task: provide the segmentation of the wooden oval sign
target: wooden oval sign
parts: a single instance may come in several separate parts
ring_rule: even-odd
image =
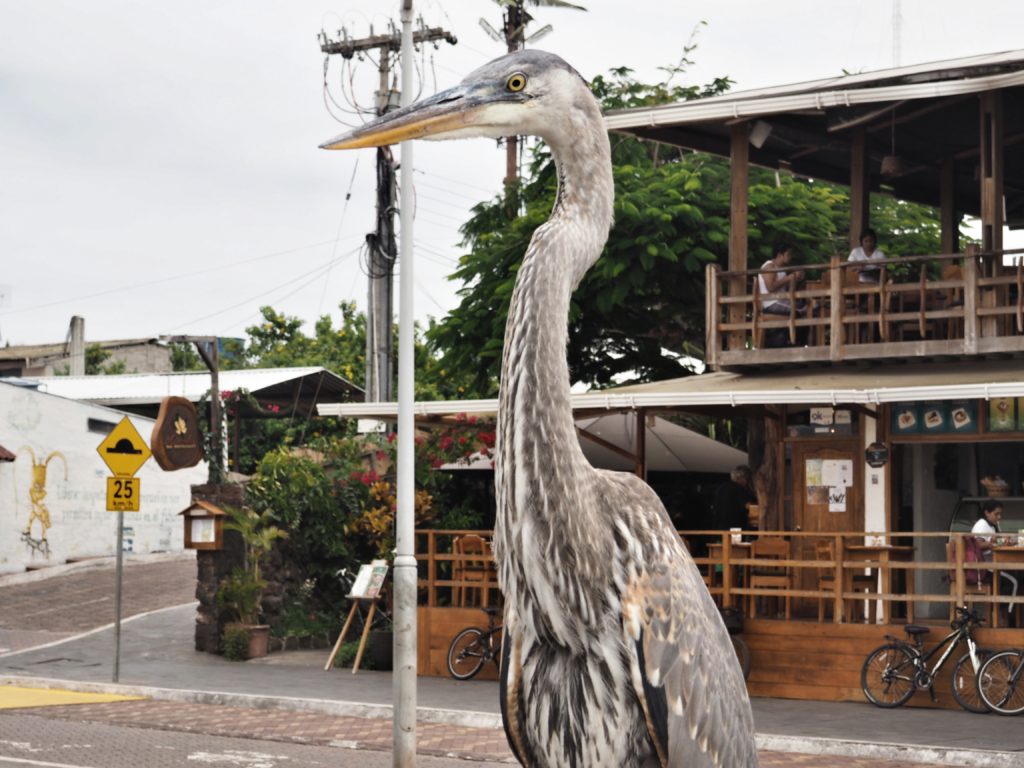
[[[171,396],[162,400],[150,442],[152,453],[160,467],[168,472],[195,466],[203,459],[203,438],[199,428],[197,412],[192,402],[183,397]]]

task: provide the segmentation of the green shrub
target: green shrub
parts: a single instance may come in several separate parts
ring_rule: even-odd
[[[245,661],[248,657],[250,638],[250,631],[247,626],[236,623],[226,624],[222,637],[222,647],[223,655],[228,659],[234,661]]]

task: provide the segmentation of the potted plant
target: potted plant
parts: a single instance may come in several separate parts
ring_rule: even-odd
[[[234,568],[231,573],[222,583],[217,593],[217,604],[234,614],[235,621],[225,627],[223,641],[225,655],[232,659],[254,658],[266,655],[269,636],[269,625],[259,624],[261,613],[263,591],[268,584],[260,575],[260,561],[271,549],[275,540],[287,537],[287,533],[271,523],[273,513],[269,509],[259,512],[247,506],[226,508],[229,518],[224,527],[239,534],[244,545],[243,564]]]

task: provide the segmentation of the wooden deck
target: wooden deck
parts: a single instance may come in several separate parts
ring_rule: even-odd
[[[773,563],[749,556],[743,547],[733,547],[731,536],[718,531],[684,531],[679,533],[696,551],[711,542],[719,555],[694,559],[718,603],[740,607],[748,615],[751,600],[789,596],[792,602],[792,619],[779,618],[773,604],[755,604],[755,618],[745,618],[743,636],[751,650],[753,663],[748,685],[751,695],[826,701],[864,701],[858,676],[865,657],[889,635],[901,636],[908,619],[933,627],[930,640],[937,641],[948,632],[950,605],[969,604],[987,616],[985,626],[976,633],[981,647],[1002,648],[1024,645],[1024,629],[992,628],[992,607],[1009,602],[1010,598],[990,591],[972,593],[966,581],[961,534],[954,534],[954,563],[944,558],[949,532],[884,534],[876,533],[744,532],[744,540],[781,535],[794,544],[791,559]],[[456,579],[460,557],[453,553],[453,539],[469,532],[490,538],[491,531],[419,531],[420,589],[418,667],[420,675],[447,676],[446,655],[451,638],[466,626],[486,626],[486,616],[478,607],[483,598],[479,582]],[[779,591],[746,587],[745,570],[772,564],[789,568],[793,587]],[[818,578],[830,569],[843,585],[853,585],[849,577],[871,575],[878,586],[874,592],[820,590]],[[958,708],[948,688],[952,666],[948,663],[936,687],[939,702],[936,706],[923,691],[911,699],[910,706]],[[830,561],[800,556],[811,541],[829,539],[840,556]],[[486,585],[488,604],[499,604],[501,598],[495,582]],[[481,672],[481,679],[495,679],[498,671],[492,664]],[[902,558],[881,556],[887,549],[912,555]],[[819,599],[826,601],[825,621],[819,621]],[[1024,565],[1003,564],[999,567],[1020,571]],[[1014,601],[1024,609],[1024,595]],[[460,594],[459,605],[452,605],[455,594]]]
[[[711,264],[707,272],[707,328],[706,361],[711,369],[793,363],[831,363],[900,357],[935,358],[1024,354],[1024,250],[1013,250],[898,258],[882,261],[879,284],[859,284],[850,264],[835,257],[826,265],[792,265],[788,270],[804,269],[809,278],[798,288],[791,284],[787,297],[791,308],[805,303],[814,309],[802,317],[792,310],[788,316],[762,313],[756,290],[758,270],[724,271]],[[1002,265],[1007,256],[1015,262],[1014,268]]]

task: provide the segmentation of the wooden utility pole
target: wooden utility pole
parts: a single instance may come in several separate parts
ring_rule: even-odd
[[[367,266],[368,288],[366,335],[366,365],[365,390],[367,402],[383,402],[392,400],[393,360],[392,335],[393,303],[393,277],[397,254],[394,221],[396,206],[395,164],[390,147],[377,148],[377,184],[376,229],[366,237],[369,254]],[[356,39],[349,37],[343,28],[340,41],[332,41],[321,35],[321,50],[328,55],[337,54],[349,60],[360,52],[377,49],[378,53],[379,88],[376,94],[375,112],[378,117],[398,107],[399,90],[392,81],[392,61],[401,50],[401,32],[390,24],[389,33],[378,35],[371,33],[368,37]],[[422,26],[413,33],[413,44],[420,44],[443,40],[453,45],[457,42],[455,36],[439,27],[429,28]]]

